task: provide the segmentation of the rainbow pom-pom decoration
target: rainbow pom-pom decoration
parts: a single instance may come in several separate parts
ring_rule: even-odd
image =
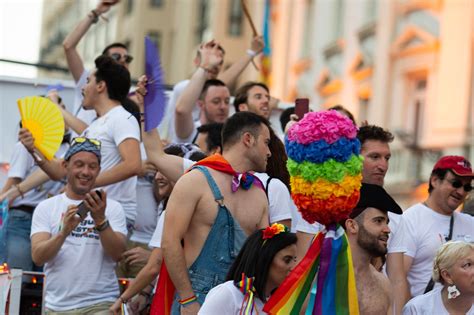
[[[351,211],[358,202],[362,177],[361,173],[362,165],[362,158],[359,154],[360,150],[360,141],[356,138],[357,130],[351,120],[334,110],[307,113],[303,119],[289,129],[285,142],[288,154],[288,160],[287,164],[291,179],[292,198],[305,220],[311,223],[318,222],[324,225],[332,223],[337,223],[347,218]]]
[[[285,142],[288,158],[287,167],[289,171],[292,197],[303,218],[310,223],[319,222],[326,228],[317,235],[305,256],[273,294],[262,310],[271,315],[300,314],[309,295],[306,314],[323,315],[358,315],[359,311],[352,258],[348,238],[339,223],[347,218],[359,200],[361,183],[362,158],[359,154],[360,150],[360,143],[356,137],[357,129],[350,119],[335,111],[329,111],[306,113],[302,120],[295,124],[289,129]]]

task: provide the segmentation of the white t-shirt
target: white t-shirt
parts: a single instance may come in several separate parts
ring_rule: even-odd
[[[291,209],[293,205],[292,199],[288,189],[282,181],[277,178],[272,178],[269,183],[268,191],[269,211],[269,220],[270,224],[280,221],[289,219],[293,220],[292,215]],[[265,173],[253,173],[263,184],[265,190],[266,186],[269,176],[269,175]]]
[[[303,218],[301,213],[297,210],[297,216],[296,231],[298,232],[302,232],[310,234],[316,234],[323,230],[324,226],[317,222],[316,222],[312,224],[307,221]]]
[[[38,169],[38,167],[35,163],[33,157],[28,152],[21,142],[16,142],[10,161],[10,168],[8,172],[8,178],[19,178],[22,180],[26,179],[26,178]],[[24,194],[24,198],[16,198],[13,202],[11,208],[14,208],[22,205],[25,206],[35,206],[43,200],[59,193],[64,184],[62,181],[56,181],[50,180]],[[56,157],[63,157],[70,145],[64,142],[56,153]]]
[[[46,307],[55,311],[63,311],[87,306],[106,301],[115,301],[119,294],[118,281],[115,272],[115,262],[112,258],[105,254],[99,238],[99,233],[93,228],[95,224],[89,213],[88,215],[67,238],[56,256],[45,264],[44,269],[46,277],[46,293],[45,297]],[[62,218],[70,204],[78,205],[81,200],[72,200],[63,194],[47,199],[38,205],[33,215],[31,231],[31,235],[41,232],[50,233],[52,237],[58,234],[62,224]],[[107,198],[106,216],[113,230],[126,236],[127,232],[124,213],[121,205],[117,202]]]
[[[395,236],[400,222],[401,216],[402,215],[390,212],[387,212],[389,220],[389,224],[388,224],[390,231],[389,238],[387,243],[387,247],[390,248],[391,246],[391,244]]]
[[[244,296],[234,284],[233,281],[227,281],[211,289],[207,295],[203,304],[198,313],[200,315],[217,315],[215,314],[237,315],[241,314],[241,309],[244,298]],[[255,310],[252,314],[268,314],[263,311],[264,303],[254,294]]]
[[[187,86],[191,80],[184,80],[177,83],[174,87],[168,102],[164,118],[158,127],[161,139],[166,139],[173,143],[172,139],[176,139],[175,124],[175,114],[176,104],[178,99],[184,90]],[[199,120],[200,108],[196,105],[193,109],[192,113],[193,121]]]
[[[437,288],[425,294],[417,296],[409,301],[405,306],[402,313],[404,315],[449,315],[442,301],[441,288]],[[473,305],[465,315],[474,315],[474,303]]]
[[[164,227],[164,223],[166,210],[160,213],[162,214],[159,217],[155,230],[149,243],[149,247],[152,248],[161,248],[161,244],[163,233]],[[160,203],[160,206],[162,206],[162,203]]]
[[[96,112],[92,109],[90,110],[86,110],[82,108],[83,97],[82,92],[82,88],[86,85],[87,79],[89,75],[89,71],[84,70],[76,84],[74,95],[74,103],[73,114],[88,125],[89,125],[95,120],[97,116]],[[74,134],[73,137],[77,135],[78,134]]]
[[[153,183],[143,177],[138,177],[137,180],[136,192],[137,196],[137,215],[134,224],[133,230],[130,239],[132,241],[147,244],[150,240],[156,227],[159,215],[161,211],[158,207],[158,203],[157,203],[153,193]],[[142,159],[146,161],[146,154],[143,143],[140,143],[140,147]]]
[[[135,139],[140,142],[140,130],[136,119],[121,106],[116,106],[105,114],[93,121],[91,125],[83,132],[82,136],[99,140],[101,141],[101,172],[105,171],[117,165],[122,161],[118,147],[125,139]],[[129,221],[134,222],[136,215],[136,187],[137,177],[134,176],[120,182],[103,187],[109,197],[119,202],[122,206]]]
[[[450,216],[440,214],[420,203],[407,209],[401,217],[400,222],[389,249],[389,253],[400,252],[404,252],[404,254],[413,258],[413,262],[408,274],[408,279],[413,297],[423,294],[424,291],[431,277],[433,266],[433,260],[439,247],[445,242],[445,237],[449,235]],[[453,241],[457,240],[469,242],[473,242],[474,230],[474,217],[461,213],[455,211],[452,238]]]

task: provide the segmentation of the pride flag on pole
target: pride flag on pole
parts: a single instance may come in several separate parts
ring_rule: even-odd
[[[270,24],[271,14],[270,16],[271,8],[271,0],[265,0],[264,22],[263,27],[263,38],[265,46],[263,52],[261,59],[261,66],[260,81],[264,82],[267,86],[271,86],[271,54],[270,31]]]

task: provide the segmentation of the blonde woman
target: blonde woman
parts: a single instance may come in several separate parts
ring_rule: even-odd
[[[444,244],[438,251],[434,260],[433,275],[433,281],[441,283],[442,287],[437,288],[423,295],[415,297],[407,303],[403,310],[403,315],[422,314],[461,314],[474,315],[474,244],[460,241],[455,241]]]

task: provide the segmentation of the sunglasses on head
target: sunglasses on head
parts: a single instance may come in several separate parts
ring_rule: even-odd
[[[132,56],[125,54],[123,55],[119,53],[114,53],[110,54],[111,59],[112,58],[118,62],[120,62],[123,57],[125,61],[128,65],[129,64],[132,62],[133,58]]]
[[[473,188],[471,184],[469,183],[463,185],[462,181],[458,180],[448,180],[448,181],[452,186],[453,188],[457,189],[461,187],[463,187],[464,191],[466,192],[470,192],[472,189]]]
[[[86,142],[86,141],[89,142],[94,145],[100,149],[101,145],[101,143],[99,140],[87,138],[85,137],[75,137],[77,138],[73,138],[71,145],[72,147],[74,144],[78,144]]]

